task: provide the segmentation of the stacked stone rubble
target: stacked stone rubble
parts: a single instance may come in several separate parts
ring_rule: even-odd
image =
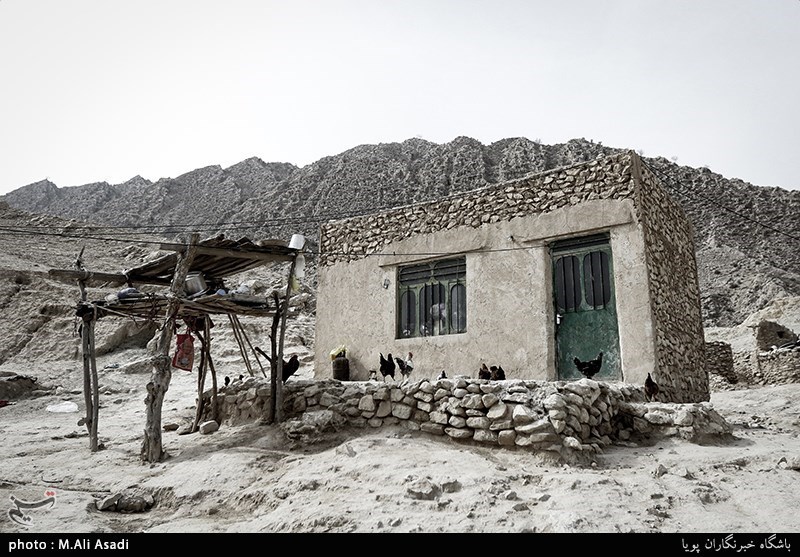
[[[722,341],[706,342],[705,353],[706,363],[705,365],[707,373],[716,375],[721,377],[729,383],[737,383],[737,379],[734,367],[734,357],[731,345]]]
[[[710,400],[708,377],[705,367],[705,346],[693,230],[681,207],[671,196],[671,189],[680,186],[673,183],[665,183],[639,162],[640,183],[636,187],[636,209],[644,231],[649,285],[656,336],[656,374],[663,399],[675,402],[696,402]]]
[[[800,383],[800,346],[794,348],[780,349],[757,353],[756,358],[757,367],[754,373],[755,382],[766,385],[796,383]]]
[[[709,417],[710,404],[679,405],[662,403],[645,403],[641,388],[623,384],[598,382],[586,379],[570,382],[529,381],[525,380],[489,381],[458,376],[451,379],[396,382],[360,381],[288,381],[284,386],[284,412],[288,420],[309,416],[321,411],[329,412],[337,424],[360,428],[379,428],[385,426],[401,426],[410,430],[482,445],[524,449],[544,453],[559,459],[590,457],[620,438],[626,440],[636,435],[659,432],[691,438],[699,436],[695,428],[715,423],[715,434],[724,431],[724,420]],[[270,404],[269,382],[249,377],[244,381],[235,381],[221,392],[219,412],[223,423],[238,424],[265,418],[269,414]]]
[[[380,251],[386,245],[415,235],[431,233],[463,226],[477,228],[484,224],[547,212],[593,199],[623,199],[633,197],[630,154],[620,154],[582,164],[555,170],[439,199],[433,202],[422,203],[396,208],[385,212],[330,222],[321,227],[319,265],[331,265],[338,262],[357,260]]]

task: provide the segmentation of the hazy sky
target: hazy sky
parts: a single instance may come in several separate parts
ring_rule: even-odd
[[[213,164],[229,166],[251,156],[302,166],[364,143],[397,142],[417,136],[440,144],[465,135],[486,143],[518,135],[550,144],[580,137],[670,158],[761,185],[800,189],[800,0],[316,0],[0,0],[0,194],[46,177],[61,187],[100,181],[119,183],[139,174],[154,181]]]

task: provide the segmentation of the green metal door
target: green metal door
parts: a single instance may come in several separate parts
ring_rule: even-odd
[[[614,290],[612,254],[607,234],[567,240],[555,243],[551,246],[554,286],[553,290],[556,318],[556,361],[558,380],[578,379],[586,376],[578,369],[593,359],[599,362],[599,370],[591,377],[596,380],[621,380],[621,368],[619,352],[619,337]]]

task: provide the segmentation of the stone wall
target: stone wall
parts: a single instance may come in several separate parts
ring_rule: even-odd
[[[557,460],[572,461],[587,460],[614,442],[630,442],[642,436],[672,435],[695,441],[705,440],[707,436],[723,436],[730,433],[730,427],[707,403],[691,404],[645,403],[641,387],[582,379],[570,382],[524,381],[487,381],[458,376],[451,379],[392,382],[327,380],[323,381],[291,380],[284,384],[284,429],[290,437],[305,438],[346,427],[363,428],[398,426],[427,434],[483,445],[529,450]],[[269,415],[271,401],[269,381],[258,378],[248,378],[243,381],[235,381],[219,392],[219,411],[222,424],[233,425],[260,420]],[[206,393],[206,417],[210,412],[210,393]]]
[[[644,230],[650,294],[656,335],[656,367],[654,377],[667,401],[689,402],[708,401],[710,396],[708,378],[705,367],[704,338],[699,288],[692,227],[681,208],[671,197],[655,175],[634,156],[635,174],[637,181],[637,212]]]
[[[767,320],[761,320],[755,328],[756,345],[758,350],[765,351],[771,350],[775,347],[780,347],[786,344],[797,342],[798,336],[790,329],[778,323]]]
[[[399,207],[385,212],[330,222],[322,225],[320,235],[320,266],[331,265],[338,262],[357,260],[382,251],[385,245],[419,234],[425,234],[460,227],[478,228],[483,224],[546,212],[594,199],[624,199],[633,197],[633,187],[630,177],[630,154],[621,154],[475,190],[467,193],[450,196],[435,201]]]
[[[758,352],[756,358],[756,369],[754,372],[754,382],[767,385],[794,383],[800,383],[800,347],[796,347],[791,349],[778,349],[765,352]]]
[[[706,370],[708,374],[715,374],[723,378],[730,383],[737,383],[737,377],[734,368],[734,357],[731,345],[721,341],[716,341],[712,342],[707,342],[705,346]]]
[[[430,257],[454,251],[454,243],[442,240],[449,232],[468,239],[470,228],[485,231],[491,226],[548,216],[556,220],[549,237],[536,239],[537,244],[521,248],[545,250],[548,242],[556,238],[588,233],[580,222],[567,219],[564,223],[554,217],[599,203],[632,204],[637,222],[630,224],[642,238],[644,254],[638,264],[646,266],[646,280],[638,281],[646,290],[637,315],[619,314],[620,328],[638,319],[646,321],[639,339],[621,336],[619,342],[634,346],[656,363],[650,368],[661,388],[661,399],[668,402],[696,402],[709,400],[709,387],[705,364],[701,308],[692,229],[679,205],[673,201],[652,173],[642,168],[640,159],[634,153],[624,153],[429,202],[401,207],[386,212],[330,222],[320,228],[320,291],[318,295],[318,340],[325,327],[326,312],[345,306],[345,312],[353,312],[350,298],[328,303],[324,288],[341,289],[342,283],[360,284],[364,270],[356,265],[342,267],[339,273],[330,273],[330,286],[322,279],[327,277],[324,270],[337,264],[362,263],[368,256],[375,256],[375,269],[397,249],[398,255],[421,256],[398,249],[412,237],[427,238],[439,237],[425,252]],[[372,318],[368,327],[380,329],[386,324],[385,344],[395,339],[389,324]],[[395,304],[388,300],[382,314],[394,319]],[[623,377],[630,382],[640,382],[639,371],[627,376],[623,361]],[[547,315],[547,302],[534,310],[536,314]],[[606,222],[605,229],[612,229],[612,238],[620,227]],[[460,253],[475,254],[484,248],[478,246]],[[326,338],[319,345],[336,344],[341,341]],[[384,271],[399,261],[385,261]],[[515,234],[507,238],[513,243],[518,238]]]

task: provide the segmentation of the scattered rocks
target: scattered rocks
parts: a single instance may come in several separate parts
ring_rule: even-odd
[[[215,420],[210,420],[200,424],[199,429],[200,434],[208,434],[216,431],[219,429],[219,425]]]
[[[120,492],[103,498],[95,502],[97,510],[107,512],[138,513],[148,511],[154,506],[155,501],[151,494],[143,494],[128,492]]]
[[[441,492],[441,487],[437,485],[428,479],[423,478],[415,481],[409,486],[407,488],[407,496],[419,500],[433,500],[437,498]]]

